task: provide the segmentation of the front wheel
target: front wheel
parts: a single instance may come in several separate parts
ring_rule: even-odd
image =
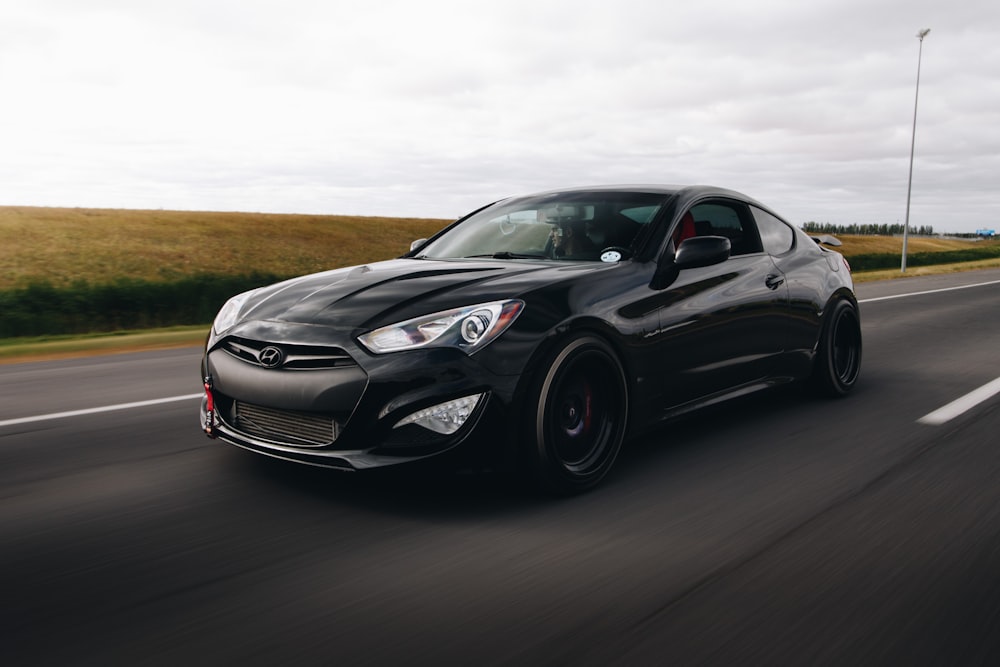
[[[846,300],[839,300],[832,305],[824,323],[818,346],[812,378],[814,385],[820,393],[830,396],[844,396],[852,390],[856,383],[860,371],[862,351],[862,342],[859,316],[856,305]]]
[[[624,439],[627,409],[627,386],[623,370],[610,346],[600,338],[582,334],[567,341],[549,360],[545,370],[536,381],[532,395],[534,407],[526,416],[524,433],[527,441],[528,465],[535,482],[544,491],[561,495],[578,493],[596,486],[606,475],[615,461]]]

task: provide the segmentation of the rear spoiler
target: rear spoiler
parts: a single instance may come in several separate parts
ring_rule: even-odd
[[[842,245],[842,242],[838,239],[832,236],[826,235],[821,235],[817,236],[810,236],[817,244],[823,244],[835,247],[838,247]]]

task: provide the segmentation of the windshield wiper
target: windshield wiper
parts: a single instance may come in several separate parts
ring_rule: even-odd
[[[514,253],[509,251],[499,251],[491,254],[481,254],[468,256],[465,258],[482,258],[505,259],[549,259],[548,255],[540,254]]]

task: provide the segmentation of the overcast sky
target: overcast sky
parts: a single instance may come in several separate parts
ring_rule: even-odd
[[[910,223],[953,232],[1000,226],[1000,6],[996,0],[606,0],[395,0],[0,0],[0,205],[223,210],[454,218],[496,198],[567,186],[615,183],[708,183],[747,192],[793,222],[896,223],[904,218],[920,29],[932,28],[923,45]]]

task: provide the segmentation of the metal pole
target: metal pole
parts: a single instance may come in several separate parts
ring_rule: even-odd
[[[930,29],[922,29],[917,34],[920,44],[918,50],[918,62],[915,97],[913,123],[911,137],[911,150],[909,168],[906,210],[904,226],[902,255],[901,264],[901,272],[905,273],[906,269],[906,265],[908,242],[908,233],[912,184],[913,163],[914,159],[915,140],[915,136],[917,117],[917,108],[919,97],[919,91],[920,69],[922,53],[922,43],[924,39],[930,31]]]

